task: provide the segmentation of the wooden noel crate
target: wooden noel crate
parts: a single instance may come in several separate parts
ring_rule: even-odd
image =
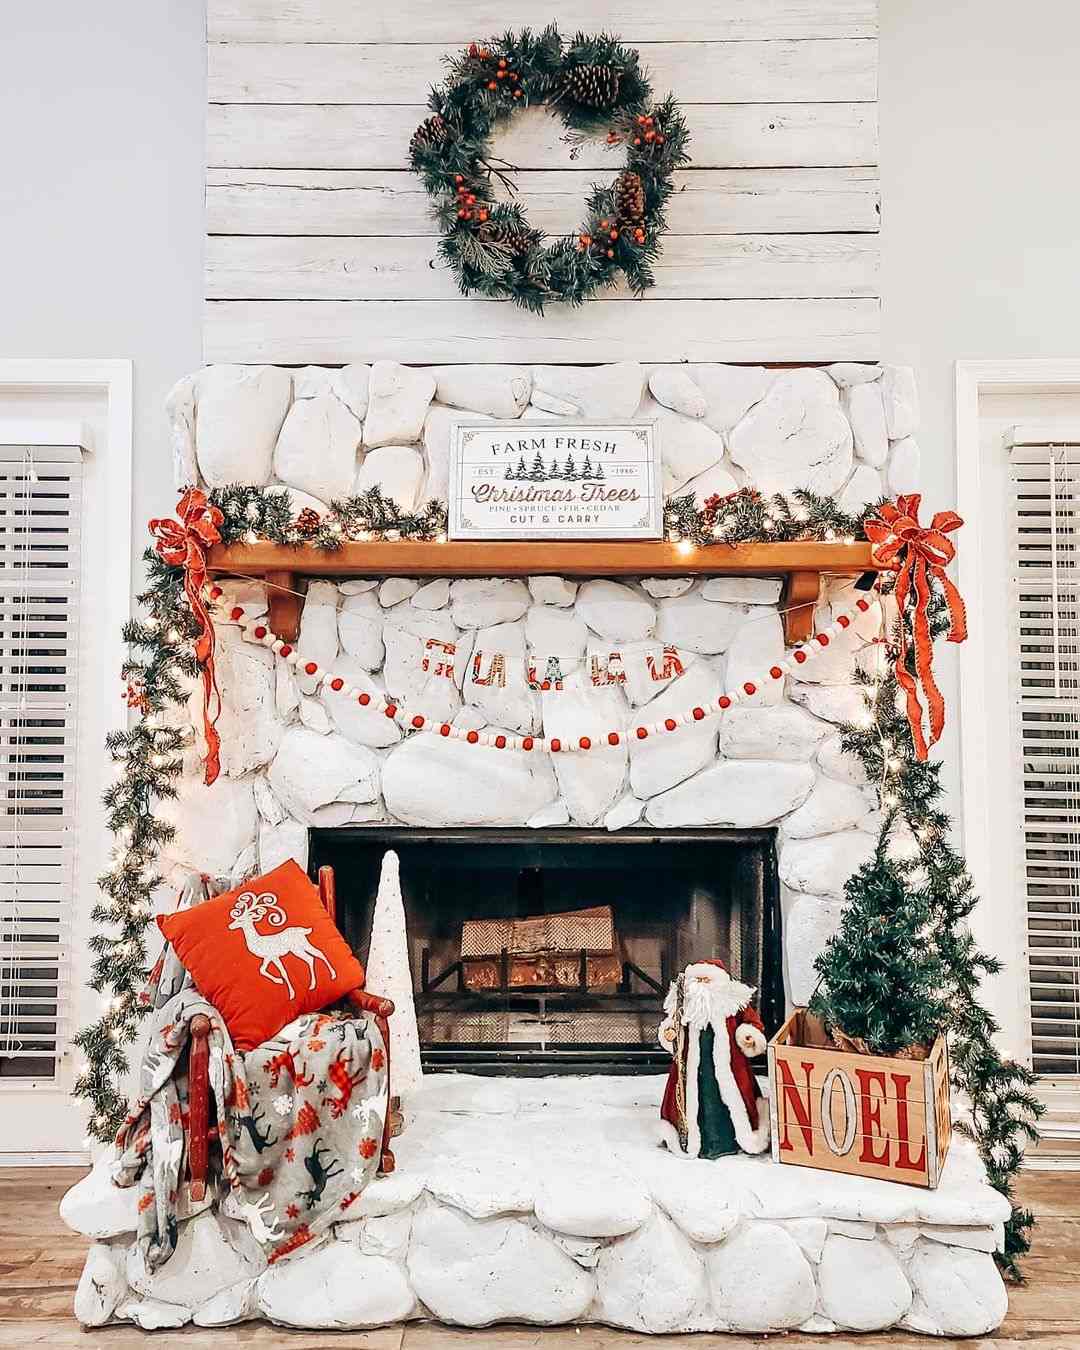
[[[948,1054],[944,1037],[938,1036],[927,1059],[920,1061],[888,1056],[865,1055],[837,1050],[816,1017],[801,1008],[794,1011],[770,1042],[768,1049],[773,1160],[781,1163],[831,1170],[933,1188],[938,1185],[951,1139]]]

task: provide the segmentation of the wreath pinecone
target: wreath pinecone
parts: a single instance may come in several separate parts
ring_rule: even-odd
[[[503,247],[517,255],[525,255],[538,239],[536,232],[516,229],[498,221],[490,221],[480,225],[477,230],[477,236],[482,242]]]
[[[616,214],[620,225],[636,227],[643,222],[645,211],[645,198],[644,187],[641,177],[634,171],[625,171],[616,181],[613,194]]]
[[[578,65],[571,69],[566,78],[566,90],[575,102],[587,107],[601,109],[613,107],[618,97],[621,71],[610,65]]]
[[[409,143],[409,149],[410,157],[414,159],[419,152],[431,146],[439,144],[447,138],[449,128],[444,118],[439,114],[435,114],[420,123],[413,133]]]

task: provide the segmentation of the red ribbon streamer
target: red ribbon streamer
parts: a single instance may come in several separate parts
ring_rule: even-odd
[[[906,626],[901,625],[901,642],[895,665],[896,677],[906,696],[906,709],[917,759],[925,762],[929,749],[939,738],[944,727],[945,705],[932,671],[933,649],[928,613],[932,579],[940,583],[950,617],[947,641],[962,642],[967,638],[966,612],[962,596],[943,570],[955,558],[955,545],[945,536],[961,527],[964,521],[953,511],[936,512],[929,527],[921,526],[918,518],[921,502],[920,494],[907,494],[880,508],[879,514],[864,522],[877,562],[896,571],[895,595],[902,613],[911,602],[915,676],[908,670]],[[923,733],[923,710],[919,696],[920,685],[925,699],[930,736],[928,741]]]
[[[206,750],[204,782],[211,785],[220,774],[220,738],[216,730],[216,721],[222,710],[214,663],[215,635],[212,621],[203,598],[203,587],[207,579],[206,552],[209,546],[220,541],[220,526],[224,519],[222,511],[210,504],[204,492],[190,488],[181,497],[177,506],[178,519],[151,519],[149,527],[156,551],[165,563],[183,568],[185,589],[191,610],[201,628],[194,650],[201,669],[203,688],[203,715]],[[215,700],[217,704],[211,716],[211,705]]]

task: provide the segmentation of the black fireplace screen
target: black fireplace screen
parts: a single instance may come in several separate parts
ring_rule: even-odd
[[[781,1024],[784,1011],[779,898],[772,830],[626,831],[613,834],[566,829],[442,830],[359,827],[311,831],[311,872],[328,863],[336,870],[339,924],[354,949],[365,960],[383,853],[392,847],[399,855],[422,1058],[426,1071],[461,1070],[477,1073],[656,1073],[668,1064],[655,1039],[664,995],[674,974],[692,960],[720,956],[734,976],[758,989],[758,1004],[769,1035]]]

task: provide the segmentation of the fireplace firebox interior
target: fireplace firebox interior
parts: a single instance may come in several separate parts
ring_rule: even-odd
[[[562,1073],[632,1074],[662,1072],[669,1060],[655,1041],[664,995],[673,976],[692,960],[719,956],[735,977],[752,986],[769,1035],[782,1023],[784,1010],[780,910],[773,830],[621,831],[616,835],[569,829],[448,830],[347,828],[311,831],[311,875],[328,863],[336,870],[339,924],[354,950],[365,960],[383,855],[390,847],[398,853],[422,1059],[425,1070],[537,1076]]]

